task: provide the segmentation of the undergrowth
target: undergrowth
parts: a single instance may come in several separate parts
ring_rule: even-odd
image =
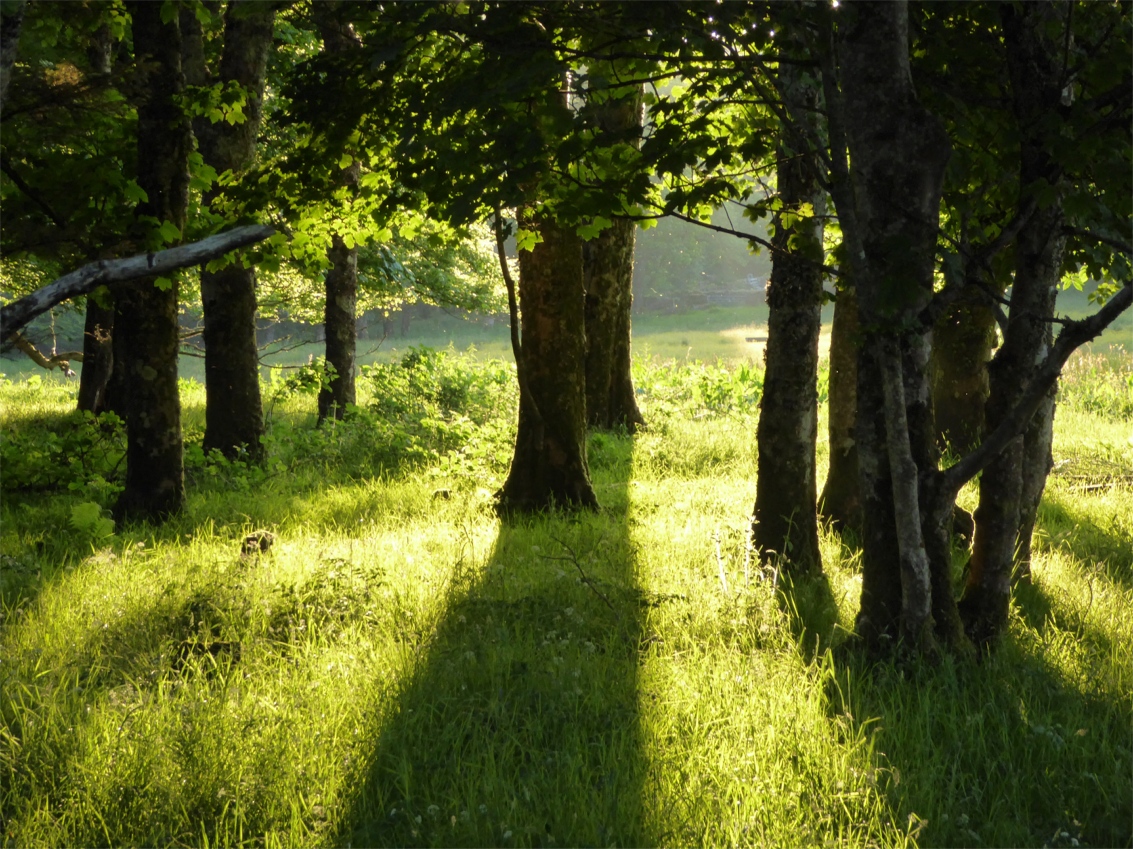
[[[824,577],[785,588],[745,556],[757,461],[753,435],[763,372],[750,364],[637,361],[634,376],[649,427],[638,435],[593,433],[588,456],[601,511],[500,523],[491,502],[510,461],[516,402],[512,367],[420,348],[359,376],[359,404],[341,421],[314,426],[319,365],[264,388],[270,412],[264,468],[202,452],[203,388],[184,383],[188,507],[167,525],[115,527],[104,514],[121,484],[121,424],[71,414],[74,386],[48,381],[0,385],[0,717],[0,819],[4,845],[498,845],[1130,846],[1133,793],[1129,700],[1133,689],[1133,450],[1127,357],[1075,360],[1061,389],[1052,475],[1039,519],[1033,584],[1018,589],[1008,637],[981,663],[880,664],[832,651],[852,627],[860,589],[860,556],[850,541],[823,534]],[[244,545],[252,532],[270,532],[268,550]]]

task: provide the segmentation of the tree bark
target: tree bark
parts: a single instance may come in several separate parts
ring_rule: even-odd
[[[178,334],[178,287],[175,280],[161,289],[152,278],[118,293],[116,300],[115,331],[124,360],[124,371],[130,383],[127,410],[127,468],[125,485],[114,510],[116,518],[161,519],[182,509],[184,502],[182,440],[177,376]],[[138,206],[138,216],[150,216],[184,228],[188,204],[188,156],[191,144],[189,125],[175,99],[184,90],[180,59],[180,33],[176,19],[163,24],[161,4],[138,2],[130,4],[137,72],[144,94],[138,109],[138,182],[149,198]]]
[[[355,385],[357,274],[358,253],[356,245],[348,248],[342,237],[336,233],[328,250],[329,267],[325,279],[325,308],[324,312],[325,358],[329,373],[318,395],[318,415],[320,423],[327,418],[341,419],[349,406],[356,403]],[[349,23],[343,22],[338,15],[340,3],[316,4],[315,13],[325,53],[345,52],[362,44]],[[341,171],[341,184],[353,190],[357,189],[361,170],[356,162]]]
[[[795,573],[822,569],[818,540],[816,467],[818,346],[821,327],[823,232],[824,193],[818,181],[818,164],[813,152],[792,150],[785,136],[781,141],[777,171],[777,187],[783,210],[776,216],[772,272],[767,294],[769,321],[764,380],[757,431],[758,463],[757,488],[752,527],[753,543],[764,559],[777,559]],[[818,104],[817,90],[804,84],[794,65],[780,68],[781,88],[797,120],[805,120]],[[796,214],[801,204],[810,204],[814,212],[789,226],[784,223],[784,214]]]
[[[583,288],[582,243],[572,230],[531,214],[523,214],[523,227],[537,231],[543,239],[530,250],[519,253],[520,276],[519,301],[522,311],[521,344],[517,346],[517,369],[520,375],[520,408],[514,455],[507,479],[498,496],[501,512],[531,512],[554,507],[597,507],[597,500],[590,482],[586,454],[586,383],[585,293]]]
[[[325,277],[325,302],[324,319],[326,364],[333,372],[325,380],[318,397],[318,413],[320,422],[327,418],[342,419],[347,407],[356,403],[356,392],[354,374],[356,347],[357,248],[347,248],[341,236],[335,235],[328,256],[331,266]]]
[[[26,7],[26,0],[16,0],[0,7],[2,26],[0,26],[0,114],[1,116],[12,74],[12,70],[17,55],[19,39]]]
[[[1051,464],[1055,386],[1037,407],[1026,429],[983,471],[972,558],[962,609],[970,635],[981,644],[993,640],[1006,628],[1014,566],[1029,570],[1031,537],[1038,506]],[[994,428],[1021,398],[1028,376],[1051,348],[1051,326],[1064,246],[1062,203],[1056,193],[1055,201],[1031,214],[1016,238],[1015,272],[1004,342],[989,368],[991,390],[987,408],[988,428]],[[1003,6],[1001,17],[1012,95],[1012,105],[1021,136],[1020,157],[1020,205],[1026,202],[1024,194],[1037,185],[1058,186],[1062,172],[1050,154],[1042,117],[1059,106],[1061,95],[1061,39],[1056,35],[1065,19],[1065,10],[1055,3],[1036,3],[1019,7]]]
[[[963,294],[935,324],[933,334],[932,379],[933,403],[937,435],[942,446],[950,448],[955,454],[964,454],[974,449],[983,438],[985,425],[985,407],[990,390],[987,369],[996,342],[995,314],[987,302],[987,297],[976,286],[966,286]]]
[[[855,425],[857,410],[857,362],[859,342],[858,303],[852,282],[839,288],[836,298],[830,344],[828,406],[829,464],[828,473],[819,502],[819,514],[839,530],[847,528],[860,532],[862,525],[859,474]]]
[[[860,244],[851,243],[864,343],[858,362],[858,445],[864,522],[862,603],[858,631],[874,644],[892,637],[930,654],[936,645],[936,606],[954,606],[954,600],[933,598],[936,586],[949,586],[951,563],[927,559],[937,550],[935,529],[927,527],[920,507],[924,490],[937,470],[930,446],[927,332],[915,321],[932,297],[939,210],[944,170],[952,149],[942,126],[917,100],[909,66],[907,3],[859,3],[846,5],[839,34],[843,95],[842,110],[851,167],[853,227]]]
[[[120,399],[112,398],[108,391],[114,363],[112,338],[113,334],[114,310],[112,297],[107,291],[102,304],[96,296],[88,296],[84,329],[83,361],[78,398],[78,409],[98,415],[106,411],[121,412]]]
[[[205,350],[206,416],[204,450],[216,449],[231,459],[244,450],[255,461],[262,459],[263,420],[255,323],[257,305],[255,268],[234,264],[212,272],[202,266],[200,274]],[[193,125],[203,159],[219,173],[230,172],[238,174],[253,165],[261,120],[267,58],[272,39],[275,6],[265,3],[243,0],[229,3],[225,17],[224,43],[218,82],[239,84],[245,91],[244,122],[236,124],[198,120]],[[204,199],[209,204],[220,192],[212,191]],[[182,15],[195,18],[190,10]]]
[[[645,422],[638,406],[632,378],[630,340],[631,335],[633,264],[636,224],[631,220],[617,219],[596,237],[583,245],[583,261],[585,294],[586,358],[586,404],[589,423],[598,428],[625,427],[630,433]],[[592,104],[599,132],[616,143],[630,138],[635,145],[639,144],[642,121],[642,88],[639,84],[630,96],[610,96],[606,100]]]

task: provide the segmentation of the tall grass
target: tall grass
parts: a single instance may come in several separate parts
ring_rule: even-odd
[[[313,396],[296,389],[277,396],[264,472],[198,455],[189,465],[189,508],[168,525],[120,527],[108,536],[74,514],[76,504],[107,504],[113,493],[54,481],[25,488],[5,474],[0,512],[0,817],[4,845],[741,845],[1108,846],[1133,842],[1133,765],[1129,707],[1133,684],[1133,441],[1125,396],[1097,388],[1128,373],[1128,359],[1076,362],[1061,390],[1053,474],[1040,516],[1034,583],[1017,591],[1007,639],[980,663],[877,664],[836,649],[853,624],[860,584],[857,551],[834,534],[823,535],[824,578],[785,589],[744,556],[756,471],[754,424],[762,377],[757,368],[687,362],[636,362],[636,377],[650,428],[639,435],[594,434],[588,452],[601,511],[500,523],[490,497],[505,475],[516,404],[505,366],[428,355],[365,378],[355,421],[314,430]],[[45,381],[0,386],[3,441],[31,446],[69,427],[70,390]],[[186,433],[200,441],[203,391],[185,383]],[[275,534],[268,553],[242,554],[244,537],[257,529]],[[112,457],[91,469],[114,478]]]

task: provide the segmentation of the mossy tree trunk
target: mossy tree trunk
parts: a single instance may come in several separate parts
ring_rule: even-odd
[[[522,313],[521,342],[516,363],[520,374],[520,408],[514,455],[507,479],[498,496],[502,512],[529,512],[554,507],[596,507],[597,501],[590,481],[586,455],[586,350],[582,242],[572,230],[558,225],[555,221],[527,213],[520,215],[522,228],[536,231],[543,239],[529,251],[520,251],[519,305]]]
[[[941,445],[960,455],[971,451],[981,442],[985,432],[985,408],[990,390],[987,366],[996,343],[995,314],[983,292],[970,284],[957,301],[935,324],[933,336],[932,377],[933,403],[937,435]]]
[[[216,449],[231,459],[244,450],[254,461],[262,458],[263,420],[255,321],[257,307],[255,268],[236,263],[213,272],[202,266],[200,277],[204,329],[206,398],[204,450]],[[189,83],[200,86],[211,82],[239,85],[245,93],[244,122],[233,124],[197,119],[193,127],[205,162],[219,173],[240,173],[254,163],[261,118],[267,58],[272,39],[275,7],[271,4],[241,0],[229,3],[225,16],[224,40],[218,75],[210,79],[203,61],[185,63]],[[193,42],[200,43],[200,27],[192,10],[182,10],[183,31],[193,30]],[[209,203],[218,194],[212,191],[205,199]],[[195,56],[200,50],[185,50]]]
[[[825,194],[818,181],[818,158],[808,151],[792,150],[785,137],[780,144],[776,183],[783,210],[777,214],[771,279],[767,292],[769,319],[765,375],[757,429],[758,471],[752,530],[754,545],[765,559],[778,559],[795,572],[822,569],[818,541],[816,470],[818,345],[821,326],[823,230],[821,222]],[[793,65],[780,69],[781,85],[789,108],[802,120],[819,102],[815,86],[805,84]],[[800,217],[791,225],[784,224],[784,214],[798,215],[803,204],[812,206],[813,214]]]
[[[115,356],[121,356],[127,386],[127,466],[125,486],[114,511],[118,518],[160,519],[180,510],[184,503],[182,440],[177,374],[178,336],[178,288],[176,280],[160,288],[152,278],[121,289],[116,295]],[[189,124],[176,100],[183,90],[178,20],[163,21],[162,4],[140,2],[130,3],[137,78],[142,95],[138,108],[138,183],[148,198],[138,206],[138,214],[184,228],[188,205],[188,156],[192,142]]]

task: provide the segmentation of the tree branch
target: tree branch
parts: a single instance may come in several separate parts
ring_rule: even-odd
[[[1044,397],[1055,384],[1069,356],[1079,347],[1095,338],[1133,303],[1133,284],[1126,284],[1095,314],[1085,319],[1066,322],[1051,349],[1038,367],[1019,401],[1007,414],[996,429],[984,439],[980,446],[940,474],[940,488],[954,498],[962,486],[982,470],[1025,428]]]
[[[1064,226],[1063,232],[1069,235],[1073,235],[1096,241],[1109,246],[1122,253],[1128,255],[1133,254],[1133,246],[1129,243],[1091,231],[1068,226]]]
[[[66,352],[53,355],[49,357],[40,352],[33,343],[20,333],[16,332],[12,335],[10,340],[13,346],[19,349],[38,365],[48,371],[58,367],[67,377],[72,377],[75,373],[70,367],[70,361],[83,362],[83,352]]]
[[[0,339],[10,336],[36,317],[59,303],[90,292],[99,286],[161,275],[183,267],[203,264],[230,251],[262,241],[275,233],[274,228],[264,225],[249,225],[218,234],[199,241],[155,253],[113,260],[103,260],[88,264],[58,279],[52,283],[14,302],[4,305],[0,313]]]

